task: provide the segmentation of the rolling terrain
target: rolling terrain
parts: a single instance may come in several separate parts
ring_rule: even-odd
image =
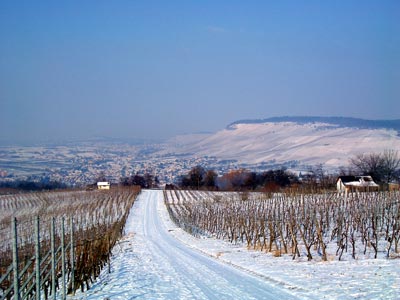
[[[0,147],[0,183],[16,180],[51,181],[59,181],[71,186],[77,186],[95,182],[96,178],[103,172],[109,180],[116,183],[122,177],[148,170],[156,173],[161,183],[170,183],[189,171],[193,167],[197,165],[216,170],[220,174],[236,168],[243,168],[259,172],[284,167],[296,171],[307,171],[309,167],[318,164],[323,164],[326,170],[336,171],[340,167],[348,165],[350,157],[360,153],[382,152],[387,149],[400,151],[400,120],[369,120],[335,117],[330,118],[316,117],[279,117],[261,120],[245,120],[233,122],[225,128],[212,133],[190,134],[177,136],[166,141],[152,141],[148,143],[130,143],[107,138],[83,142],[68,143],[61,145],[5,146]]]
[[[261,120],[252,120],[238,121],[215,133],[206,135],[197,135],[179,136],[169,141],[172,153],[215,157],[220,160],[236,160],[240,163],[255,165],[263,163],[276,164],[291,162],[304,165],[324,164],[329,169],[347,165],[350,157],[360,153],[382,152],[387,149],[400,150],[400,120],[388,121],[375,121],[347,118],[298,117],[283,117]]]

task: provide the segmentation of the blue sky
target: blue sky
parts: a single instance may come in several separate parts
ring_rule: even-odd
[[[0,141],[27,142],[101,136],[132,138],[165,138],[188,132],[215,131],[238,119],[254,119],[288,115],[347,116],[371,119],[400,119],[400,1],[183,1],[12,1],[2,0],[0,7]]]

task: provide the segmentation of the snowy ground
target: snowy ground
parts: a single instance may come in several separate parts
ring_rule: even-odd
[[[243,245],[233,245],[227,242],[210,238],[195,238],[176,226],[170,219],[163,203],[162,191],[144,191],[134,205],[126,226],[126,234],[114,250],[110,275],[105,269],[90,291],[77,294],[74,299],[245,299],[286,299],[290,298],[307,299],[400,299],[400,260],[389,260],[385,259],[320,262],[292,261],[290,256],[274,257],[270,254],[247,250]]]
[[[167,153],[185,154],[192,153],[199,157],[206,156],[216,157],[220,160],[238,160],[242,163],[257,164],[266,162],[283,163],[291,161],[298,161],[303,164],[310,165],[324,164],[326,169],[335,169],[339,166],[348,163],[342,158],[351,157],[360,153],[381,153],[387,149],[400,149],[400,138],[396,130],[382,129],[366,129],[337,126],[330,124],[312,122],[304,124],[299,124],[295,122],[265,122],[267,123],[243,124],[237,124],[209,135],[192,135],[178,136],[170,141]]]

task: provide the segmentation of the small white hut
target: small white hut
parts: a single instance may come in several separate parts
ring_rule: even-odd
[[[109,190],[110,188],[110,182],[97,182],[97,188],[100,190]]]

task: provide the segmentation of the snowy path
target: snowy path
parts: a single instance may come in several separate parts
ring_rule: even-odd
[[[169,232],[165,223],[166,210],[163,204],[163,196],[162,191],[143,191],[134,205],[126,225],[126,235],[115,249],[110,275],[104,270],[96,284],[84,294],[77,295],[74,299],[219,299],[294,299],[295,297],[284,290],[259,278],[220,262],[193,249],[175,239]]]

